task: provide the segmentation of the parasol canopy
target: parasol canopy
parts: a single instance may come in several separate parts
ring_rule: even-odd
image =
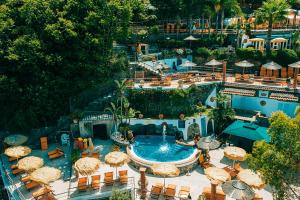
[[[186,61],[186,62],[178,66],[183,67],[193,67],[197,65],[197,64],[194,63],[190,61]]]
[[[29,147],[25,146],[13,146],[8,148],[7,148],[4,153],[8,156],[11,157],[18,158],[23,157],[31,153],[31,149]]]
[[[186,41],[197,41],[198,39],[191,35],[185,38],[183,39]]]
[[[215,66],[222,65],[222,63],[214,59],[212,59],[212,60],[206,63],[205,64],[205,65],[210,66]]]
[[[34,181],[39,182],[39,183],[48,185],[51,182],[58,180],[61,176],[61,171],[58,169],[52,167],[48,167],[47,166],[40,168],[36,170],[30,174],[30,179]]]
[[[244,182],[250,186],[254,187],[252,188],[262,189],[264,187],[264,183],[260,176],[251,170],[250,169],[247,169],[240,171],[237,176],[238,179]]]
[[[160,164],[155,164],[151,166],[151,169],[154,175],[164,176],[165,177],[174,177],[179,175],[180,174],[180,170],[173,164],[169,163],[158,163]]]
[[[122,152],[116,151],[115,151],[108,153],[105,157],[105,162],[111,166],[114,167],[118,167],[123,165],[128,162],[129,162],[129,158],[128,155]]]
[[[16,146],[24,144],[28,139],[28,137],[20,134],[15,134],[7,136],[4,140],[5,143],[12,146]]]
[[[246,160],[247,153],[246,152],[244,149],[238,147],[228,146],[229,147],[225,147],[224,152],[224,156],[232,160],[237,161],[242,161]]]
[[[205,169],[204,170],[205,174],[207,175],[209,179],[213,179],[214,180],[222,183],[227,181],[231,179],[230,174],[223,169],[215,167],[210,167]]]
[[[42,158],[34,156],[30,156],[23,158],[20,160],[19,160],[17,164],[18,168],[28,172],[33,171],[43,166],[44,164],[44,162]]]
[[[158,69],[162,69],[160,70],[170,69],[170,66],[164,63],[161,62],[153,68]]]
[[[293,63],[288,65],[289,67],[296,68],[300,68],[300,61]]]
[[[82,175],[86,175],[87,176],[92,174],[96,172],[99,168],[101,163],[99,159],[91,157],[83,157],[85,158],[81,158],[75,162],[74,167],[76,171]]]
[[[203,137],[199,140],[198,144],[197,144],[199,148],[207,150],[213,149],[217,149],[220,145],[220,142],[208,136],[209,137]]]
[[[283,67],[278,64],[272,61],[272,62],[267,63],[261,66],[264,68],[271,70],[278,70],[282,68]]]
[[[226,182],[221,186],[223,191],[226,195],[227,196],[234,199],[238,199],[251,200],[255,195],[255,193],[251,187],[245,183],[241,181],[235,180],[230,181]]]
[[[255,65],[251,63],[246,60],[245,60],[235,63],[236,66],[246,68],[252,67]]]

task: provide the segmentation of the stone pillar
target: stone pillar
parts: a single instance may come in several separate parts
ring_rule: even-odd
[[[227,68],[226,70],[227,66],[227,62],[225,60],[223,63],[223,82],[227,81],[226,80],[226,74]]]
[[[141,199],[145,199],[147,194],[146,181],[146,175],[145,177],[146,168],[144,167],[140,167],[139,172],[140,170],[140,187],[141,195]]]
[[[294,77],[294,87],[296,90],[297,86],[298,78],[299,68],[295,68]]]
[[[211,182],[211,200],[216,200],[216,190],[218,183],[217,181],[213,180]]]

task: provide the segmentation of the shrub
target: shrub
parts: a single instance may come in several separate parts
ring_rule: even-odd
[[[211,51],[207,48],[205,47],[201,47],[196,50],[196,55],[197,55],[205,59],[207,59],[210,55],[211,57]]]
[[[251,47],[247,48],[239,48],[236,50],[236,54],[238,57],[239,58],[243,60],[251,59],[252,60],[260,60],[264,57],[263,56],[262,52],[255,49]]]
[[[213,51],[213,55],[217,58],[215,59],[222,60],[227,59],[229,56],[229,54],[227,54],[227,51],[222,49],[217,49]]]
[[[111,198],[110,196],[109,200],[131,200],[131,196],[129,192],[127,191],[113,190],[112,193]]]
[[[274,61],[283,66],[287,66],[287,65],[292,63],[298,61],[298,56],[296,52],[294,50],[290,49],[285,49],[281,50],[278,50],[276,56],[274,57]]]

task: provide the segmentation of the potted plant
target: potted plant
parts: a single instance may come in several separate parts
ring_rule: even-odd
[[[183,120],[184,120],[185,116],[182,112],[179,116],[180,119]]]

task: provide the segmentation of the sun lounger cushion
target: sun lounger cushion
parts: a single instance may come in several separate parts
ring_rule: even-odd
[[[39,186],[41,185],[39,183],[34,181],[31,181],[25,184],[25,185],[28,190]]]

